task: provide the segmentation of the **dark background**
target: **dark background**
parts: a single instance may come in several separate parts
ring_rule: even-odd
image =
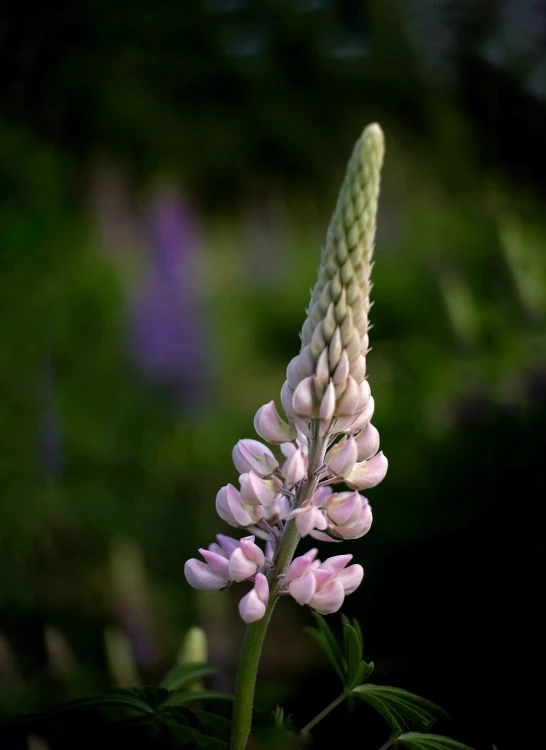
[[[137,0],[131,3],[105,1],[30,5],[13,1],[0,14],[0,705],[5,713],[40,708],[70,694],[157,679],[174,660],[187,628],[200,623],[209,635],[210,659],[222,669],[215,686],[230,689],[243,631],[232,592],[200,596],[184,582],[183,562],[218,532],[231,533],[213,512],[217,488],[237,478],[229,457],[235,440],[251,436],[255,409],[279,394],[287,362],[298,351],[298,333],[346,161],[363,125],[379,120],[386,134],[387,149],[375,260],[369,377],[376,401],[375,419],[391,467],[384,483],[369,493],[376,521],[368,537],[345,546],[366,569],[366,581],[343,610],[359,618],[378,681],[413,689],[447,708],[455,722],[440,729],[481,750],[529,747],[536,728],[536,715],[515,705],[529,693],[523,671],[538,670],[541,592],[543,475],[546,384],[546,216],[546,6],[539,0],[423,0],[355,2],[261,0]],[[299,727],[339,692],[335,679],[301,627],[312,618],[293,602],[282,601],[275,616],[264,653],[260,700],[265,718],[278,700]],[[365,706],[349,719],[342,708],[325,721],[319,734],[324,747],[379,747],[388,733]]]

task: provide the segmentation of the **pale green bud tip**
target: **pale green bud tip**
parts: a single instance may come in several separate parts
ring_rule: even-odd
[[[207,637],[205,631],[200,626],[192,626],[185,635],[180,651],[179,658],[179,664],[198,664],[205,663],[208,657],[207,650]]]

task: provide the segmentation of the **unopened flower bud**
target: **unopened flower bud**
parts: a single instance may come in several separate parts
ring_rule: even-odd
[[[290,441],[295,439],[297,434],[295,426],[282,420],[277,411],[274,402],[270,401],[259,409],[256,414],[254,420],[254,427],[259,436],[270,443],[279,444]]]
[[[347,379],[347,386],[336,408],[336,415],[341,416],[351,416],[357,413],[360,395],[359,387],[355,380],[349,375]]]
[[[375,404],[373,396],[370,397],[362,413],[356,416],[339,419],[336,424],[336,430],[348,434],[355,434],[365,427],[365,425],[372,419]]]
[[[239,612],[244,622],[251,623],[261,619],[265,614],[267,605],[269,598],[269,587],[266,577],[261,573],[257,573],[253,589],[242,598],[239,604]]]
[[[241,488],[240,494],[243,502],[250,505],[257,506],[269,506],[282,488],[282,483],[280,479],[274,476],[269,479],[265,479],[259,476],[252,471],[240,476]]]
[[[286,459],[282,466],[281,471],[282,474],[285,479],[287,486],[292,486],[300,482],[304,478],[306,471],[306,460],[302,454],[301,450],[297,449]]]
[[[335,386],[331,380],[326,388],[320,404],[319,413],[320,419],[326,423],[328,423],[332,420],[334,413],[336,402]]]
[[[265,477],[276,471],[278,467],[278,463],[275,457],[269,448],[258,441],[251,439],[244,439],[238,441],[233,450],[232,456],[235,467],[241,474],[253,471],[260,476]]]
[[[314,409],[314,403],[315,399],[314,394],[314,378],[311,376],[302,380],[295,389],[292,399],[292,406],[293,410],[297,416],[303,419],[308,419],[313,415]]]
[[[357,447],[353,436],[344,436],[330,449],[326,455],[325,462],[332,474],[338,477],[343,478],[350,474],[357,460]]]
[[[356,435],[355,439],[357,447],[357,461],[361,462],[369,459],[376,454],[379,448],[380,438],[378,430],[370,422]]]
[[[372,459],[355,464],[352,472],[345,480],[347,485],[354,489],[368,489],[375,486],[381,482],[387,473],[388,465],[388,461],[382,452],[378,452]]]

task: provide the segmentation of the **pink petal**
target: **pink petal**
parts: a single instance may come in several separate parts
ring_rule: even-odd
[[[210,591],[217,591],[227,586],[228,580],[214,573],[208,565],[196,559],[190,559],[185,563],[184,572],[186,579],[191,586],[199,590]]]
[[[227,580],[229,579],[229,563],[226,557],[209,550],[203,549],[199,549],[200,554],[201,554],[210,568],[214,573]]]
[[[241,581],[251,577],[255,574],[258,566],[250,560],[246,556],[241,548],[237,548],[232,554],[229,560],[229,574],[231,579],[235,581]]]
[[[364,570],[362,566],[358,564],[354,564],[341,571],[336,578],[342,585],[346,594],[351,594],[356,590],[362,581],[364,576]]]
[[[314,609],[321,614],[330,614],[338,611],[341,607],[344,601],[345,593],[343,586],[339,581],[334,580],[323,589],[316,592],[308,603]]]
[[[290,595],[300,604],[307,604],[315,593],[316,587],[316,582],[315,577],[312,572],[309,572],[304,575],[290,582],[288,588]]]

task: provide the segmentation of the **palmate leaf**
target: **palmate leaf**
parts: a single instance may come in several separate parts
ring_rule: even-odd
[[[163,678],[159,684],[161,687],[170,690],[177,690],[187,684],[206,676],[213,674],[216,670],[208,664],[196,664],[178,665],[172,668]]]
[[[380,686],[368,683],[354,688],[351,694],[356,695],[369,704],[383,716],[393,731],[398,732],[416,727],[422,729],[429,729],[435,721],[438,715],[447,716],[446,712],[435,704],[408,691],[388,686]]]
[[[401,735],[397,738],[396,743],[404,745],[409,750],[473,750],[472,748],[464,744],[449,738],[437,735],[427,734],[423,734],[415,732],[410,732]]]

